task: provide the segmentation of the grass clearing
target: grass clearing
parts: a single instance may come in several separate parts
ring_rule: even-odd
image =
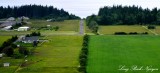
[[[160,36],[145,36],[139,35],[141,36],[90,36],[89,49],[88,65],[87,68],[88,73],[146,73],[146,70],[145,68],[148,66],[153,66],[150,68],[156,68],[160,69],[160,63],[159,65],[160,56],[160,50],[159,46],[160,40]],[[132,67],[133,66],[135,65],[139,68],[143,66],[143,69],[145,70],[136,71],[138,70],[132,70],[131,66]],[[129,68],[130,70],[126,72],[123,70],[119,70],[121,65],[126,66],[125,68]],[[147,73],[160,73],[160,70],[156,71],[152,71],[154,72],[148,71]]]
[[[102,34],[111,35],[115,33],[116,32],[124,32],[128,33],[131,32],[135,32],[139,33],[148,32],[148,33],[153,35],[153,33],[152,33],[146,29],[141,26],[136,25],[130,26],[124,25],[121,25],[117,26],[99,26],[99,33]]]
[[[33,28],[47,27],[45,26],[50,25],[52,26],[50,27],[54,26],[52,27],[59,26],[59,30],[57,31],[73,31],[78,32],[79,30],[78,31],[79,26],[79,22],[81,21],[77,20],[66,20],[62,22],[48,22],[45,20],[31,20],[31,23],[33,24],[29,24],[27,25]]]
[[[80,73],[77,70],[79,64],[78,60],[80,51],[82,46],[82,41],[83,37],[81,36],[50,36],[46,38],[50,41],[49,42],[45,42],[42,46],[40,46],[35,49],[35,53],[34,55],[27,58],[28,62],[26,62],[26,66],[25,67],[21,67],[23,68],[17,72],[20,73],[24,73],[22,72],[33,73]]]

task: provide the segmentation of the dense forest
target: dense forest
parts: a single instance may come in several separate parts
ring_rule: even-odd
[[[98,15],[92,15],[87,17],[86,19],[86,23],[89,28],[90,29],[94,32],[97,33],[98,27],[98,25],[160,25],[160,9],[154,8],[151,10],[147,8],[145,9],[141,8],[143,7],[133,6],[135,5],[131,6],[124,6],[118,5],[120,6],[111,6],[113,7],[106,6],[102,8],[100,8]]]
[[[160,24],[160,9],[154,8],[150,10],[151,9],[147,9],[149,8],[143,9],[142,7],[134,6],[135,5],[131,6],[124,6],[118,5],[120,6],[111,6],[113,7],[106,6],[102,8],[101,7],[97,16],[94,15],[87,17],[87,20],[94,19],[94,21],[95,21],[100,25],[126,25],[141,24],[139,25],[148,24]]]
[[[35,19],[35,18],[38,19],[43,19],[41,18],[46,19],[52,18],[56,19],[58,18],[59,19],[80,19],[79,17],[72,14],[70,14],[62,9],[58,9],[53,7],[54,6],[50,6],[34,5],[25,5],[23,6],[19,6],[9,7],[11,6],[6,7],[0,6],[0,20],[1,18],[16,17],[27,16],[27,17]]]

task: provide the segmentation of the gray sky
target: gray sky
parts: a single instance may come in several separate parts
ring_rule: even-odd
[[[160,0],[33,0],[35,1],[31,0],[0,0],[0,5],[3,6],[9,6],[7,5],[13,6],[17,6],[29,4],[36,4],[40,5],[38,4],[45,5],[51,5],[60,9],[62,8],[70,13],[72,13],[81,17],[82,17],[82,18],[92,14],[97,14],[99,10],[100,7],[108,6],[119,5],[124,5],[122,6],[129,5],[136,5],[140,6],[144,8],[148,8],[151,9],[155,7],[160,8]]]

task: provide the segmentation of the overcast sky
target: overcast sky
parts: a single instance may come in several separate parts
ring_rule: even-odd
[[[136,5],[140,6],[144,8],[148,8],[151,9],[155,7],[160,8],[160,0],[0,0],[0,5],[3,6],[9,6],[7,5],[13,6],[17,6],[29,4],[36,4],[40,5],[38,4],[45,5],[51,5],[60,9],[62,8],[70,13],[72,13],[81,17],[82,17],[82,18],[92,14],[97,14],[99,10],[100,7],[108,6],[119,5],[124,5],[122,6],[129,5]]]

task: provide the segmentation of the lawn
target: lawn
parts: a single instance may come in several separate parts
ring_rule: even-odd
[[[30,22],[32,23],[27,25],[33,28],[47,27],[45,26],[50,25],[51,25],[51,27],[59,26],[59,30],[57,31],[73,31],[78,32],[79,30],[78,31],[79,26],[79,22],[81,21],[77,20],[67,20],[60,22],[48,22],[45,20],[31,20]]]
[[[15,71],[18,67],[22,61],[22,59],[15,59],[8,57],[4,57],[0,59],[0,72],[3,73],[14,73]],[[10,63],[10,66],[8,67],[3,67],[3,63],[7,63],[5,62]]]
[[[0,31],[0,36],[10,36],[21,35],[25,35],[31,33],[31,31],[20,31],[22,32],[18,31]]]
[[[148,32],[150,34],[154,34],[152,33],[146,29],[141,26],[136,25],[130,26],[124,25],[120,25],[118,26],[99,26],[99,33],[101,34],[105,34],[110,35],[115,33],[116,32],[124,32],[128,33],[131,32],[135,32],[139,33]]]
[[[58,36],[50,36],[45,39],[48,39],[48,42],[43,43],[42,45],[37,47],[33,56],[30,56],[27,58],[28,62],[27,61],[23,67],[16,73],[21,73],[25,72],[30,73],[80,73],[77,70],[79,64],[78,60],[80,51],[82,46],[82,41],[83,37],[81,36],[60,36],[56,35]]]
[[[0,36],[0,47],[3,43],[3,42],[11,38],[11,36]]]
[[[144,36],[140,35],[142,36],[90,36],[89,49],[89,53],[87,71],[89,73],[160,73],[160,71],[155,70],[151,72],[152,71],[145,69],[148,67],[151,69],[160,69],[160,63],[159,65],[160,57],[160,45],[159,47],[160,40],[160,36]],[[122,68],[127,70],[127,67],[129,70],[125,72],[125,71],[120,68],[124,67],[125,68]],[[139,68],[140,68],[141,66],[143,70],[135,70]],[[138,67],[134,69],[133,70],[133,66]]]
[[[22,61],[21,59],[15,59],[8,57],[2,57],[4,58],[0,58],[0,72],[3,73],[13,73],[17,68]],[[0,36],[0,46],[1,46],[3,42],[11,38],[11,36]],[[5,63],[8,62],[10,63],[10,67],[3,67],[3,63]]]

